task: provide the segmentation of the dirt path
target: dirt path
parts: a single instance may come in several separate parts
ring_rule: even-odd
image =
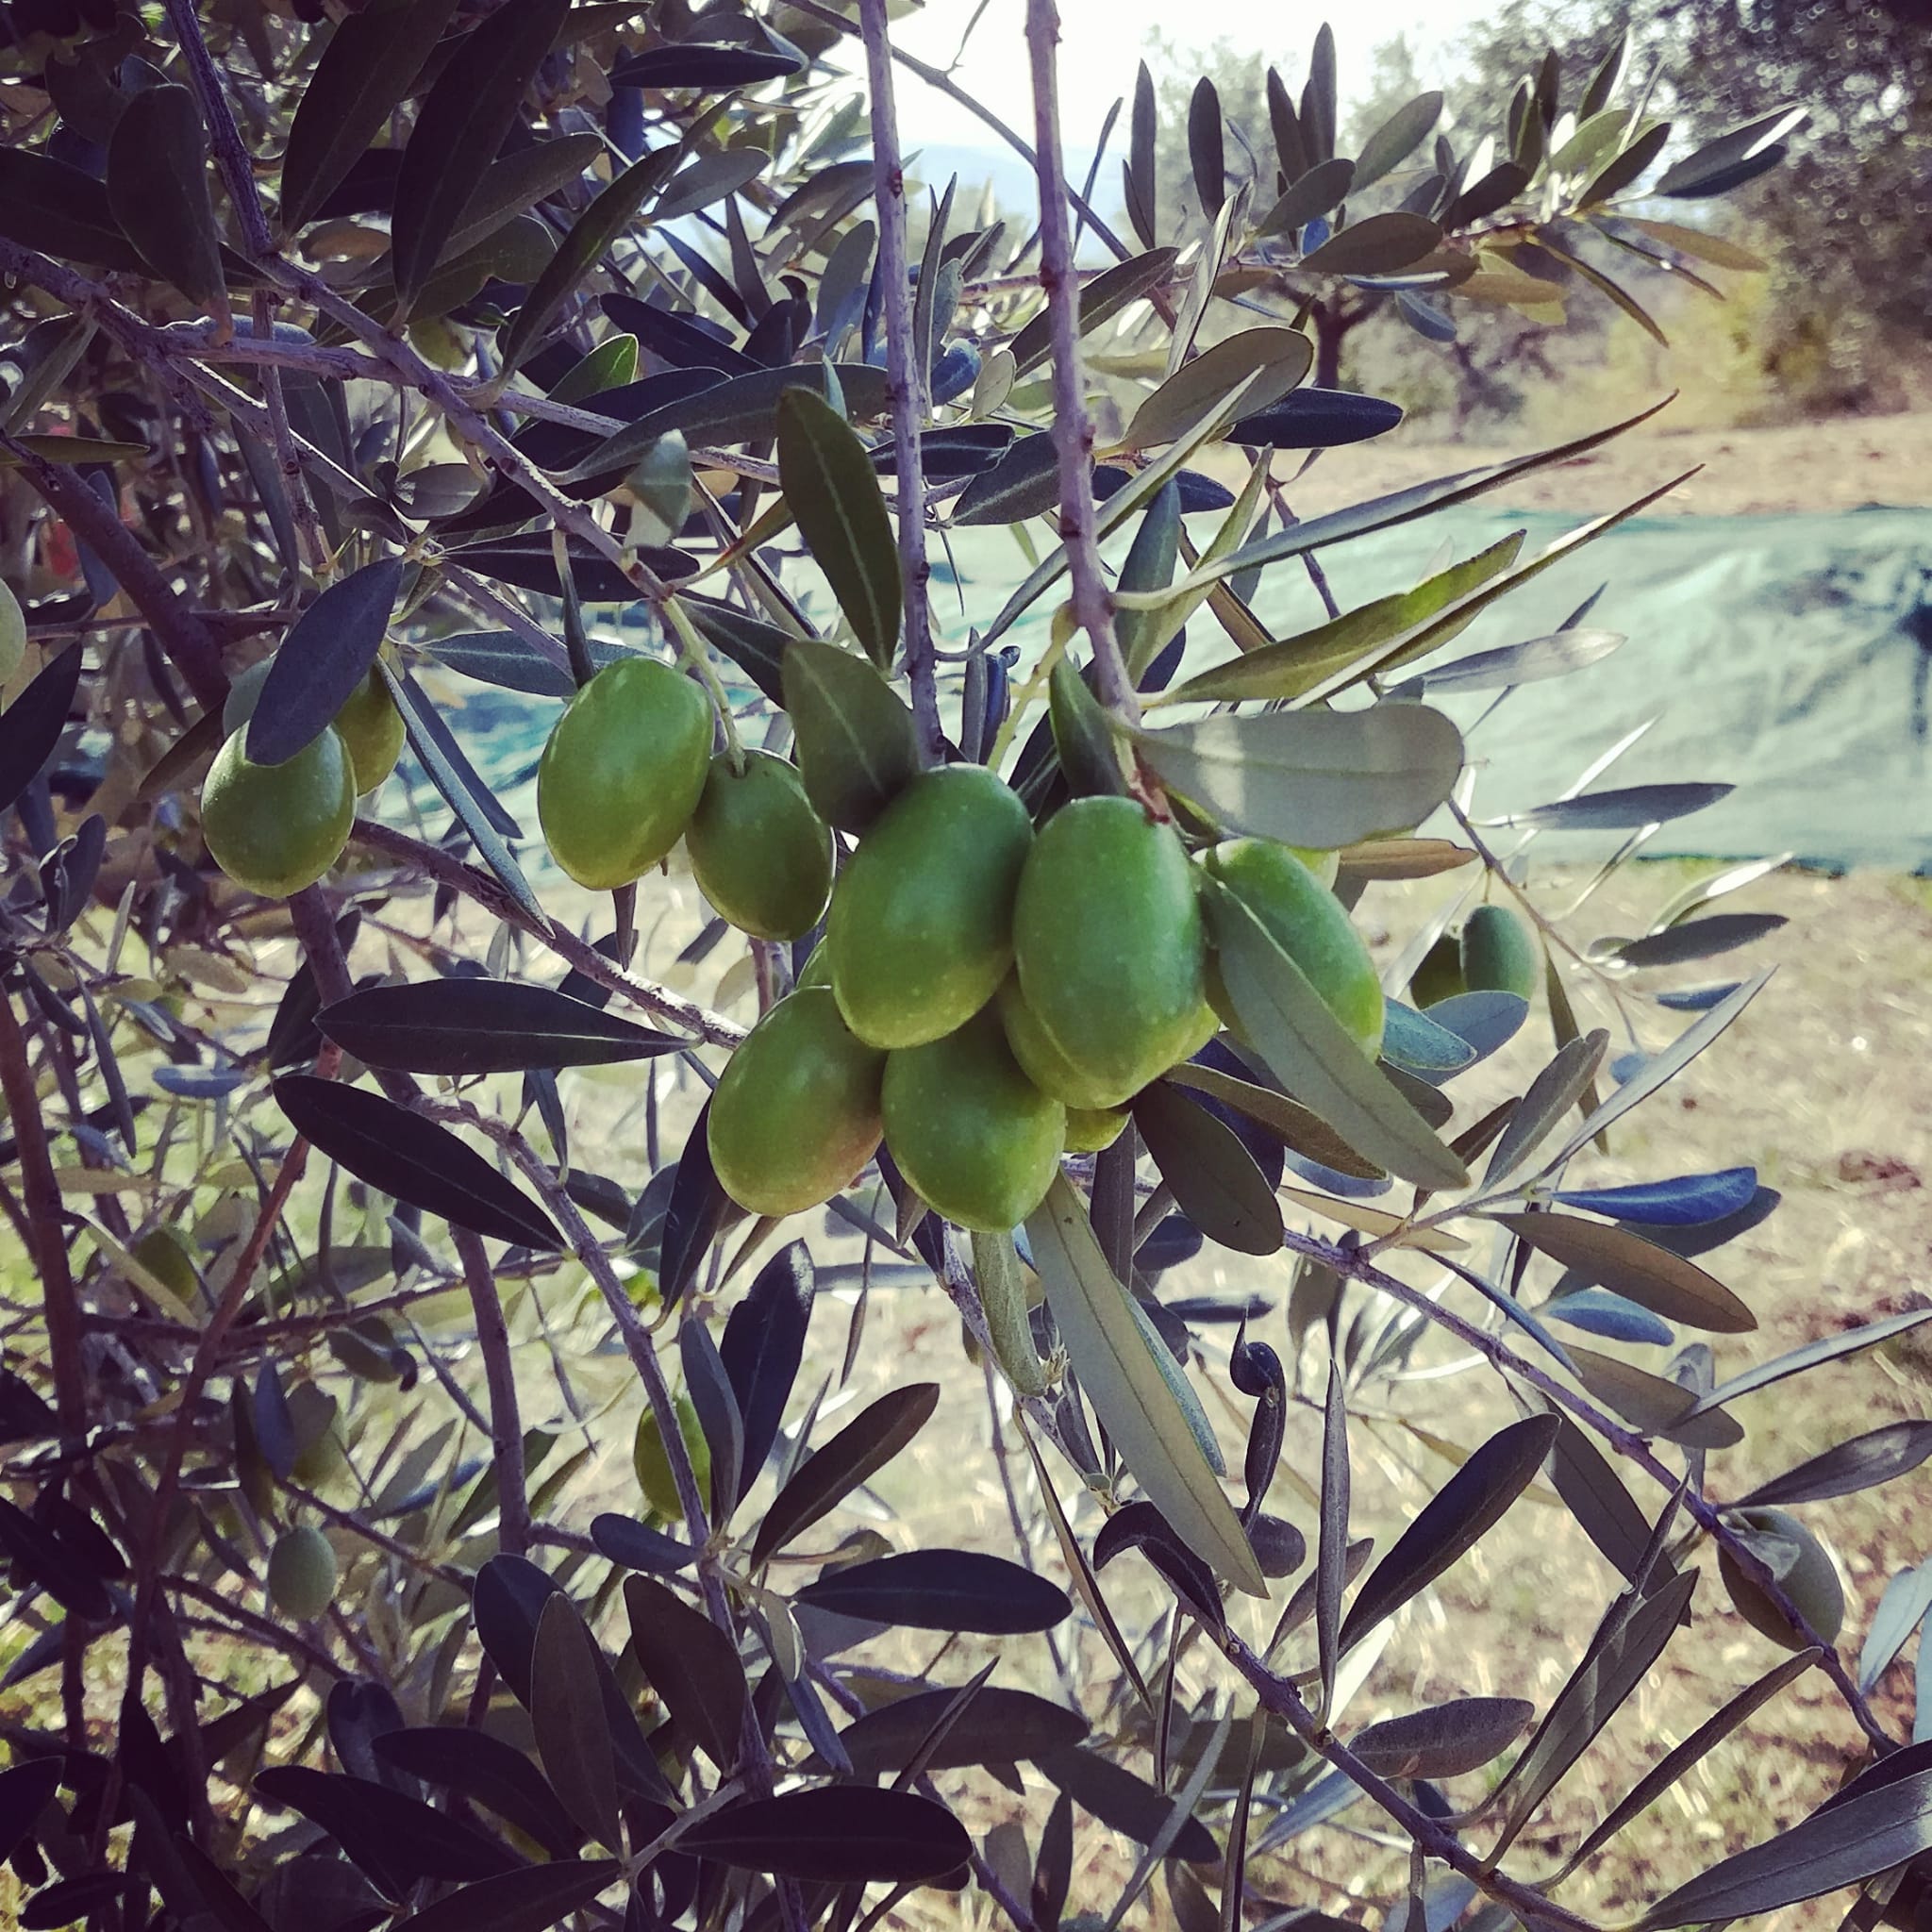
[[[1509,507],[1595,513],[1616,508],[1693,465],[1705,467],[1657,506],[1658,513],[1708,515],[1850,509],[1873,504],[1932,506],[1932,413],[1907,413],[1756,429],[1670,431],[1668,408],[1654,423],[1586,456],[1535,474],[1505,491]],[[1447,444],[1409,435],[1406,427],[1380,441],[1324,456],[1291,494],[1297,513],[1307,517],[1439,476],[1523,454],[1539,441],[1526,438],[1504,445]]]

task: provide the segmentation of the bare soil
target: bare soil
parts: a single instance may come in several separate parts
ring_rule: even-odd
[[[1700,465],[1699,472],[1657,505],[1654,513],[1720,515],[1851,509],[1871,504],[1932,506],[1932,413],[1915,412],[1756,428],[1673,430],[1668,408],[1650,423],[1591,452],[1525,476],[1504,492],[1510,507],[1593,514],[1619,508],[1680,473]],[[1449,474],[1521,455],[1524,445],[1496,446],[1434,441],[1403,426],[1383,440],[1323,455],[1291,493],[1297,514],[1309,516]]]

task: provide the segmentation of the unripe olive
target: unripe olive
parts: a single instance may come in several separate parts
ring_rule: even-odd
[[[1826,1644],[1834,1643],[1844,1620],[1844,1597],[1837,1571],[1824,1548],[1795,1516],[1775,1508],[1759,1507],[1731,1512],[1735,1526],[1765,1533],[1795,1545],[1797,1554],[1786,1569],[1772,1565],[1780,1588]],[[1720,1574],[1736,1609],[1754,1628],[1786,1649],[1797,1650],[1804,1642],[1778,1609],[1724,1548],[1719,1548]]]
[[[822,938],[814,947],[797,974],[794,985],[797,990],[816,986],[830,988],[831,976],[829,951]]]
[[[242,729],[231,734],[217,754],[202,790],[202,830],[208,849],[225,873],[237,883],[264,896],[286,897],[319,880],[341,855],[354,823],[355,796],[352,769],[346,747],[333,726],[328,726],[291,759],[275,766],[256,766],[244,754]]]
[[[655,1410],[647,1407],[640,1420],[633,1442],[633,1468],[641,1492],[648,1506],[658,1515],[676,1522],[683,1519],[684,1511]],[[679,1430],[702,1496],[709,1497],[710,1451],[691,1398],[680,1391],[674,1397]]]
[[[715,1173],[725,1192],[748,1212],[777,1218],[820,1205],[853,1181],[875,1153],[881,1134],[880,1088],[886,1056],[859,1041],[847,1027],[829,989],[809,988],[794,991],[773,1007],[734,1053],[711,1099],[707,1140]]]
[[[1039,833],[1023,875],[1014,915],[1014,952],[1021,994],[1044,1033],[1088,1086],[1080,1106],[1117,1106],[1182,1057],[1200,1037],[1205,992],[1205,932],[1192,870],[1176,835],[1128,798],[1080,798],[1062,808]]]
[[[925,773],[908,784],[866,835],[834,888],[827,922],[827,946],[837,1001],[854,1033],[872,1045],[890,1048],[915,1046],[953,1032],[990,1000],[1010,965],[1013,906],[1032,840],[1031,823],[1018,795],[996,774],[978,765],[954,765]]]
[[[334,1549],[320,1529],[304,1524],[285,1532],[275,1542],[268,1563],[267,1585],[271,1601],[286,1615],[304,1622],[321,1615],[333,1599],[338,1578],[338,1566]]]
[[[728,753],[712,758],[702,796],[685,835],[693,875],[708,902],[724,920],[758,938],[790,941],[808,933],[824,911],[832,882],[831,832],[810,805],[796,769],[782,758],[757,750],[743,755],[741,771],[734,769]]]
[[[1129,1117],[1124,1108],[1067,1108],[1064,1151],[1071,1154],[1089,1154],[1103,1151],[1117,1140]]]
[[[351,756],[358,795],[373,792],[389,776],[399,758],[406,738],[404,721],[379,672],[374,667],[337,714],[334,723]]]
[[[172,1225],[158,1225],[131,1244],[129,1252],[147,1273],[192,1308],[200,1296],[200,1285],[192,1251],[185,1238]]]
[[[1463,975],[1458,935],[1446,931],[1436,940],[1411,975],[1407,991],[1409,1003],[1420,1010],[1444,1000],[1460,995],[1469,990]]]
[[[319,1488],[342,1467],[346,1458],[339,1424],[339,1405],[336,1398],[316,1385],[306,1381],[291,1386],[287,1392],[287,1405],[295,1444],[291,1473],[297,1482],[309,1489]]]
[[[1020,1066],[1036,1086],[1072,1109],[1097,1111],[1118,1103],[1108,1087],[1085,1075],[1067,1058],[1032,1012],[1021,991],[1017,974],[1008,974],[995,996],[995,1008],[1001,1017],[1008,1043]]]
[[[988,1008],[945,1038],[889,1054],[883,1080],[882,1111],[886,1142],[906,1178],[925,1201],[945,1219],[969,1229],[1004,1232],[1021,1224],[1043,1197],[1057,1172],[1065,1134],[1065,1108],[1030,1083],[1009,1051],[997,1013]]]
[[[25,659],[26,645],[25,621],[24,612],[10,587],[0,579],[0,684],[11,678]]]
[[[607,666],[577,692],[551,733],[539,764],[538,813],[552,858],[568,875],[591,890],[610,890],[632,882],[664,858],[683,836],[703,791],[709,763],[712,723],[710,704],[699,686],[658,659],[638,657]]]
[[[1541,961],[1538,943],[1526,923],[1510,908],[1498,905],[1482,905],[1471,911],[1460,937],[1459,957],[1463,979],[1468,991],[1504,991],[1533,999],[1541,978]]]
[[[1341,903],[1289,847],[1259,839],[1240,839],[1218,845],[1203,857],[1204,870],[1241,899],[1308,980],[1323,1002],[1368,1055],[1379,1050],[1384,1024],[1383,995],[1368,949]],[[1210,1002],[1231,1027],[1240,1030],[1217,964],[1210,958],[1207,978]]]

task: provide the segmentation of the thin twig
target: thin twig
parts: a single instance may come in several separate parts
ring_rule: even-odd
[[[197,618],[111,507],[73,468],[51,464],[7,437],[6,441],[29,483],[96,555],[144,616],[172,661],[206,709],[219,708],[226,694],[228,681],[222,668],[220,648],[207,625]]]
[[[896,489],[899,500],[897,528],[904,597],[907,669],[923,748],[927,763],[938,763],[943,756],[930,617],[920,431],[927,414],[926,374],[921,346],[914,341],[914,303],[908,249],[906,196],[895,110],[887,0],[860,0],[859,12],[867,60],[875,200],[879,222],[879,274],[882,279]]]
[[[82,1312],[66,1246],[64,1212],[23,1032],[16,1017],[10,994],[0,989],[0,1084],[14,1130],[22,1174],[22,1190],[41,1286],[58,1416],[63,1434],[79,1436],[87,1426],[87,1381],[82,1350]]]
[[[1139,722],[1139,702],[1115,631],[1112,603],[1100,564],[1091,481],[1092,425],[1087,411],[1080,343],[1078,278],[1074,274],[1058,106],[1057,54],[1060,22],[1053,0],[1027,0],[1026,36],[1031,64],[1036,123],[1036,169],[1040,193],[1041,251],[1040,280],[1047,298],[1052,351],[1053,433],[1059,472],[1059,530],[1067,551],[1073,615],[1088,634],[1092,647],[1100,701],[1128,724]]]

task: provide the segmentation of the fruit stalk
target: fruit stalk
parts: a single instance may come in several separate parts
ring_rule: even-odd
[[[1079,325],[1080,283],[1074,265],[1058,107],[1057,57],[1059,25],[1056,0],[1027,0],[1026,39],[1030,57],[1036,125],[1035,156],[1041,208],[1041,284],[1046,294],[1050,325],[1053,406],[1052,431],[1058,461],[1060,533],[1068,553],[1073,617],[1091,641],[1101,703],[1124,723],[1138,724],[1141,708],[1116,634],[1112,604],[1100,565],[1091,484],[1092,425],[1086,408]]]
[[[867,59],[876,208],[879,223],[879,270],[883,282],[890,400],[893,430],[898,545],[904,587],[906,659],[924,758],[929,765],[941,761],[942,738],[938,708],[935,657],[926,591],[928,575],[920,429],[927,412],[925,371],[914,339],[914,305],[908,253],[905,191],[895,109],[887,0],[860,0],[859,16]]]

